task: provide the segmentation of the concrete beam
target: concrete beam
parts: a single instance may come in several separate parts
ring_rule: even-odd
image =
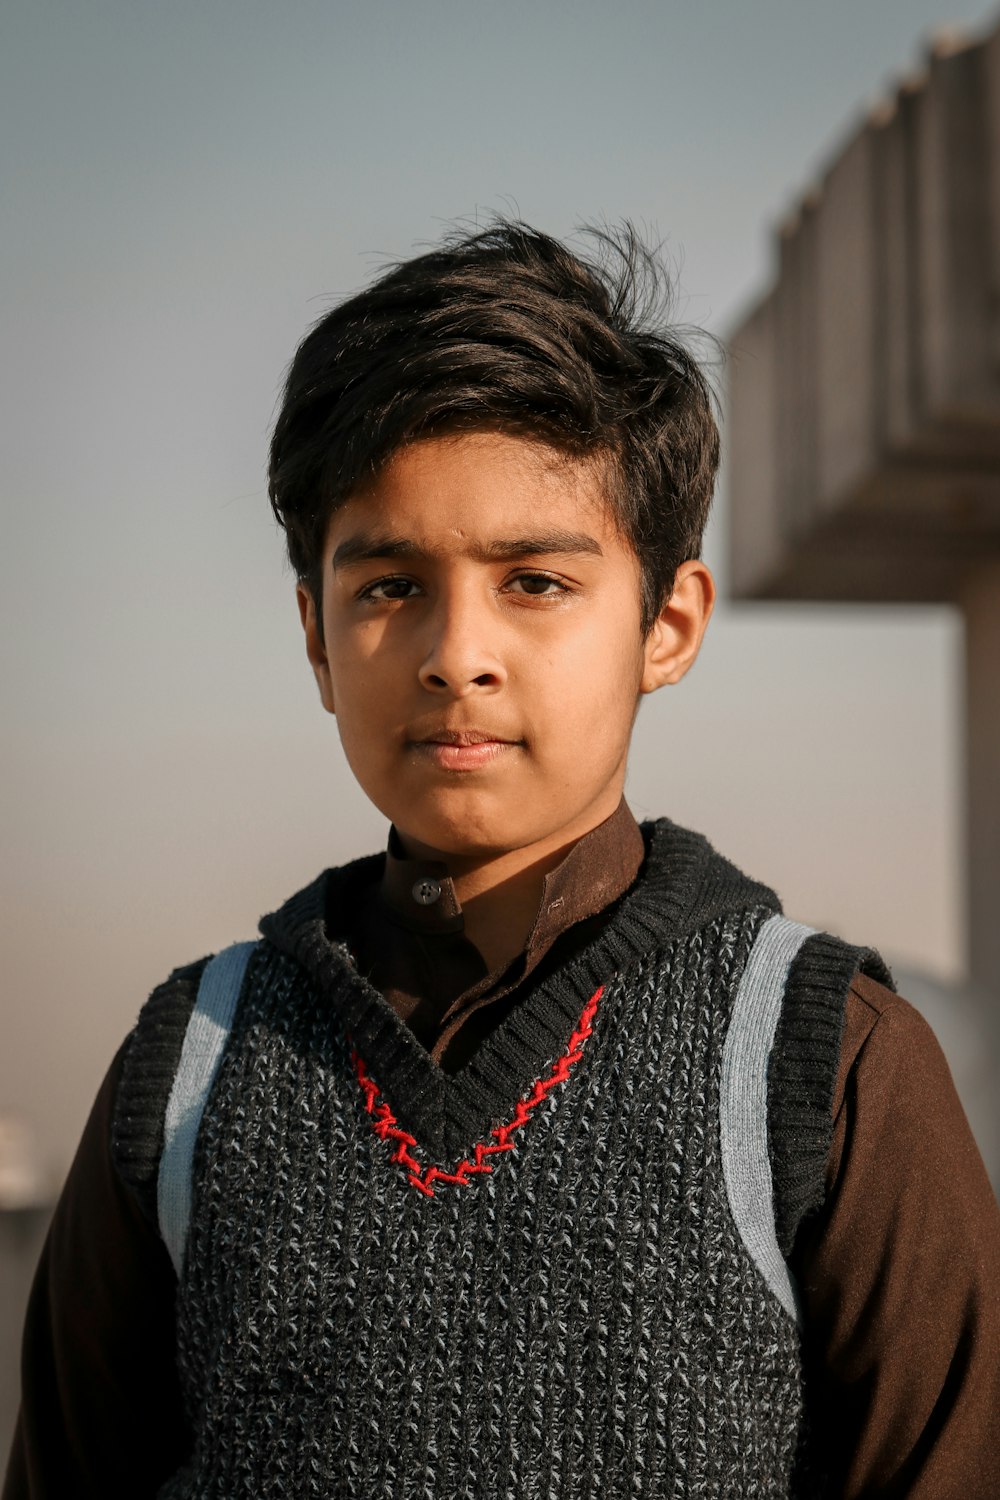
[[[857,598],[859,580],[840,571],[859,551],[839,539],[843,527],[861,522],[866,545],[879,544],[885,586],[879,587],[879,559],[866,557],[863,588],[870,596],[954,599],[962,583],[955,566],[963,550],[971,564],[1000,551],[1000,28],[986,41],[962,48],[938,48],[924,72],[849,138],[816,189],[779,233],[776,284],[730,339],[729,442],[732,528],[731,575],[736,597]],[[898,558],[914,559],[923,545],[931,550],[912,570],[913,592],[907,597]],[[936,559],[939,538],[946,530],[960,539]],[[868,523],[875,514],[887,523],[876,533]]]

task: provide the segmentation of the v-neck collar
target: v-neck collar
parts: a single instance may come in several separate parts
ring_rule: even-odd
[[[296,960],[339,1015],[368,1072],[387,1099],[397,1120],[418,1139],[425,1160],[448,1161],[487,1137],[493,1124],[505,1122],[548,1064],[563,1051],[594,991],[653,950],[730,910],[755,904],[780,910],[775,893],[749,879],[714,852],[705,838],[663,819],[640,825],[647,853],[634,885],[610,907],[610,920],[594,941],[529,993],[482,1042],[458,1073],[445,1074],[381,993],[359,974],[347,946],[327,934],[325,912],[337,909],[351,888],[380,878],[386,855],[373,855],[326,872],[260,923],[261,932],[273,945]]]

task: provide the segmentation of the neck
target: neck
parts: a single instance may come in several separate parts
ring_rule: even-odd
[[[576,841],[572,840],[552,850],[529,865],[506,871],[496,867],[500,861],[452,877],[463,914],[465,935],[478,949],[490,972],[500,969],[522,952],[535,920],[541,900],[545,877],[561,860]]]

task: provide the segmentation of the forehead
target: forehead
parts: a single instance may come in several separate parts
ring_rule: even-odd
[[[336,510],[331,520],[328,545],[332,551],[350,535],[377,529],[405,535],[425,549],[436,551],[460,550],[464,543],[485,543],[493,539],[539,531],[540,527],[591,536],[601,552],[617,543],[617,529],[607,494],[607,465],[602,460],[569,456],[537,440],[498,432],[474,432],[425,437],[397,451],[378,473]]]

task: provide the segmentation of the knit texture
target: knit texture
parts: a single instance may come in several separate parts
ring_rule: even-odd
[[[180,1059],[186,1030],[207,958],[203,959],[175,970],[164,983],[155,988],[142,1009],[126,1050],[112,1125],[112,1156],[118,1172],[134,1194],[147,1220],[157,1223],[157,1177],[163,1145],[167,1102]]]
[[[595,943],[529,993],[456,1075],[444,1075],[331,934],[343,882],[375,872],[372,860],[328,872],[265,922],[195,1149],[192,1220],[177,1302],[178,1364],[195,1445],[192,1461],[160,1493],[165,1497],[472,1497],[813,1495],[798,1332],[751,1262],[730,1212],[720,1159],[719,1082],[729,1011],[756,933],[779,902],[715,854],[706,841],[665,821],[643,826],[648,858]],[[177,1060],[201,965],[173,976],[140,1017],[115,1126],[116,1159],[125,1179],[148,1196],[161,1136],[168,1052]],[[160,1131],[142,1111],[160,1108]]]
[[[731,1008],[722,1062],[720,1117],[723,1169],[731,1213],[752,1260],[789,1315],[799,1318],[798,1294],[777,1241],[769,1149],[767,1098],[769,1062],[791,964],[812,929],[775,914],[761,925]]]
[[[203,1125],[187,1260],[178,1298],[179,1365],[196,1442],[193,1464],[162,1491],[167,1496],[530,1497],[612,1495],[788,1496],[803,1414],[797,1331],[754,1271],[729,1215],[719,1158],[717,1085],[728,992],[760,920],[756,911],[720,922],[609,983],[596,1008],[592,1032],[563,1088],[545,1095],[510,1151],[471,1183],[439,1185],[432,1197],[414,1188],[373,1129],[344,1035],[316,990],[285,957],[266,949],[251,974],[239,1024]]]
[[[845,996],[858,969],[892,988],[892,976],[880,956],[872,949],[851,946],[830,935],[818,932],[803,945],[791,966],[783,1006],[771,1054],[768,1079],[768,1128],[776,1229],[779,1248],[788,1257],[801,1225],[823,1205],[826,1165],[830,1152],[833,1128],[832,1107],[842,1041]]]
[[[251,941],[225,948],[203,970],[193,1013],[185,1033],[183,1046],[166,1110],[163,1147],[158,1176],[157,1210],[160,1230],[177,1274],[180,1274],[189,1223],[193,1158],[203,1111],[226,1046],[239,1001],[247,966],[257,946]]]

